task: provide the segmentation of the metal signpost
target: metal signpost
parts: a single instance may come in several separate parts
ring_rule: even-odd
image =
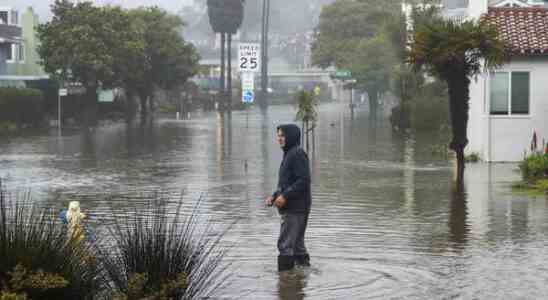
[[[68,89],[64,88],[62,88],[58,90],[58,134],[61,135],[61,97],[69,95],[68,94]]]
[[[249,128],[249,105],[253,103],[255,99],[255,85],[254,83],[255,73],[259,72],[261,67],[261,48],[259,43],[240,43],[238,47],[238,52],[239,58],[238,62],[241,79],[242,102],[243,102],[246,108],[246,132]],[[247,173],[247,152],[245,158],[244,167]],[[247,131],[245,137],[249,136]]]

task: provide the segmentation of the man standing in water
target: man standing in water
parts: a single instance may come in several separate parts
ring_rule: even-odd
[[[308,267],[310,258],[305,246],[304,238],[311,206],[311,180],[309,162],[307,154],[300,146],[301,131],[295,124],[288,124],[277,127],[277,141],[284,153],[283,159],[281,163],[279,171],[278,188],[265,202],[269,206],[275,205],[278,209],[281,217],[281,225],[278,243],[279,256],[278,257],[278,271],[284,271],[289,270],[293,268],[295,264]]]

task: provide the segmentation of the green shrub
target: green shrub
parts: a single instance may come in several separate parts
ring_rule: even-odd
[[[115,243],[108,243],[99,247],[99,258],[106,271],[114,299],[123,300],[128,299],[152,299],[156,300],[169,299],[173,300],[186,299],[206,299],[219,288],[223,281],[225,268],[220,264],[225,251],[218,246],[220,239],[224,234],[212,234],[208,229],[199,230],[197,205],[189,217],[183,218],[181,211],[181,205],[170,213],[166,199],[153,199],[146,210],[146,215],[136,212],[130,215],[117,215],[113,213],[115,225],[110,228],[110,234]]]
[[[527,157],[519,164],[519,168],[521,172],[522,178],[525,181],[529,181],[529,182],[544,178],[548,175],[548,156],[544,154],[539,153],[535,153]]]
[[[38,209],[31,205],[27,194],[26,198],[20,198],[19,194],[14,198],[3,189],[0,181],[0,284],[2,284],[2,299],[25,299],[20,295],[25,295],[30,299],[92,299],[101,289],[103,282],[100,270],[92,258],[94,256],[89,246],[83,243],[76,243],[68,239],[65,226],[58,220],[56,214],[50,210]]]
[[[481,160],[479,154],[475,152],[474,152],[467,155],[465,156],[465,160],[466,162],[475,163],[479,162]]]
[[[9,87],[5,88],[0,88],[0,121],[7,121],[15,123],[20,126],[27,125],[38,126],[44,118],[44,101],[42,92],[36,89],[22,88],[14,88]]]
[[[447,89],[445,84],[441,82],[435,81],[424,86],[417,94],[413,96],[410,102],[410,120],[412,128],[417,131],[436,131],[443,127],[449,127],[449,109]]]

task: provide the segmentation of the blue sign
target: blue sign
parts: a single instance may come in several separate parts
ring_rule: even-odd
[[[254,94],[252,90],[244,90],[242,93],[242,101],[245,103],[253,103],[254,101]]]

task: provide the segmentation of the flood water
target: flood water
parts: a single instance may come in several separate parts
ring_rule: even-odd
[[[144,205],[145,194],[163,190],[190,203],[203,196],[200,213],[220,227],[237,221],[223,241],[233,246],[226,259],[232,263],[230,281],[216,297],[223,299],[542,299],[548,295],[548,241],[548,203],[546,197],[512,193],[511,184],[519,179],[515,164],[469,164],[466,170],[465,193],[454,193],[452,163],[431,154],[430,145],[436,142],[436,137],[412,137],[395,134],[390,130],[388,121],[371,123],[366,112],[357,111],[353,120],[335,104],[322,105],[314,153],[310,155],[313,178],[313,205],[306,242],[311,256],[312,267],[279,275],[276,269],[276,247],[279,219],[276,210],[264,206],[264,199],[274,189],[282,153],[275,143],[275,129],[277,124],[293,121],[295,113],[292,106],[273,106],[265,116],[256,111],[232,113],[231,121],[214,113],[195,115],[192,120],[159,119],[151,126],[112,124],[87,133],[66,131],[60,139],[55,132],[0,140],[0,176],[12,189],[30,188],[34,201],[45,206],[62,207],[70,200],[79,200],[96,225],[111,210],[131,212]]]

